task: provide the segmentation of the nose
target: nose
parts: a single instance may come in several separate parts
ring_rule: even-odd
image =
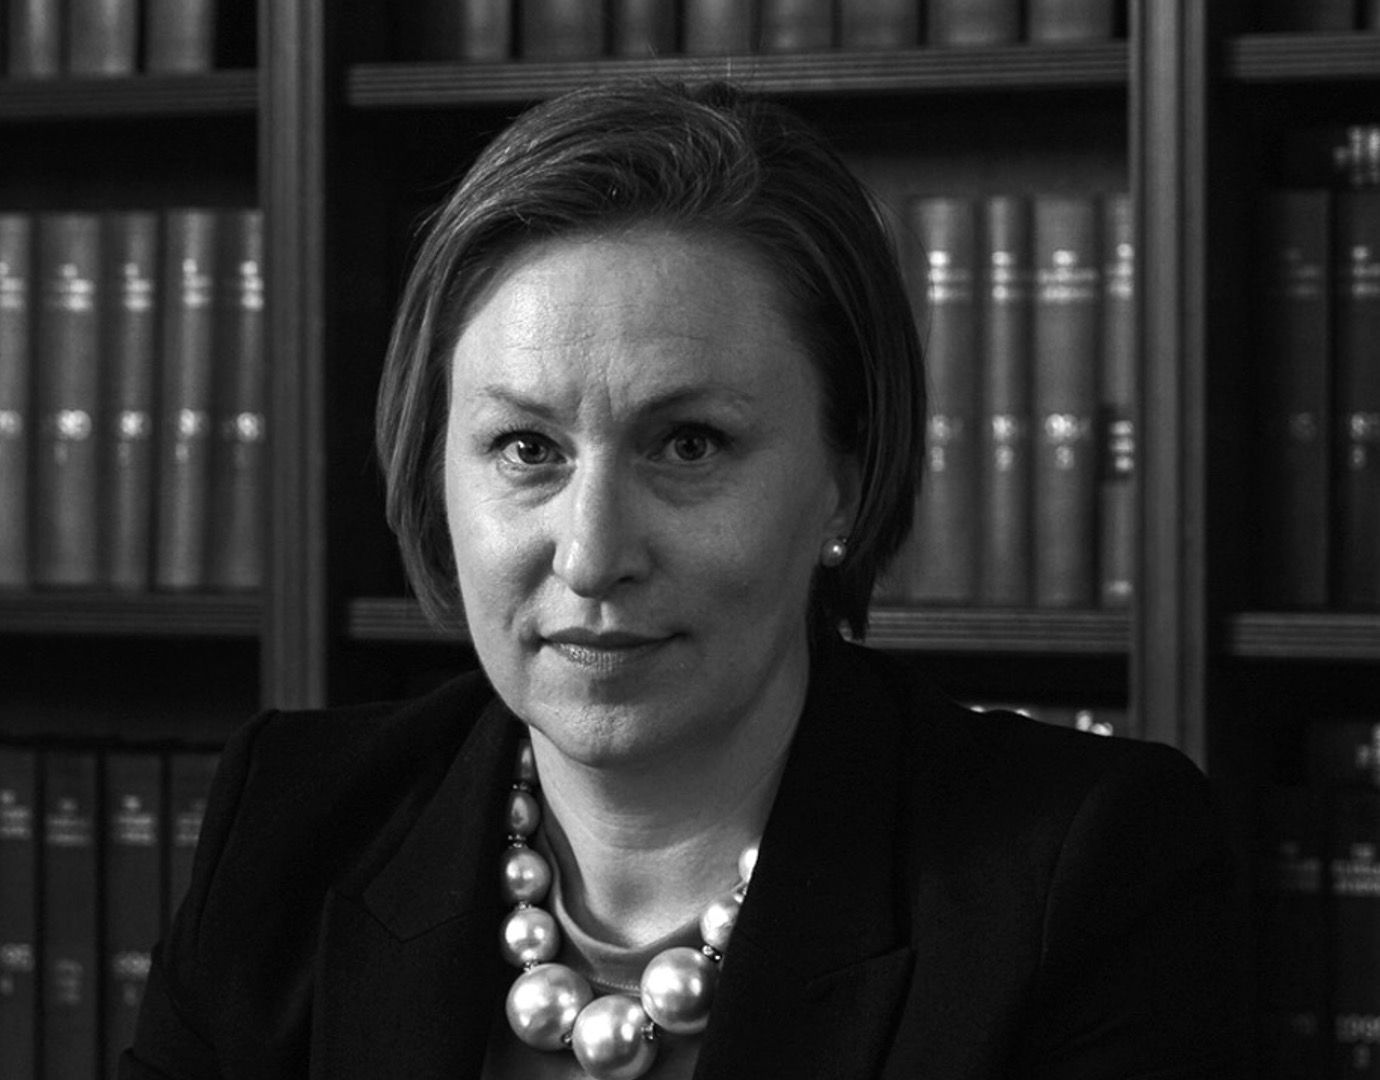
[[[615,461],[588,459],[580,463],[557,501],[556,539],[553,561],[554,574],[576,595],[586,598],[603,598],[618,586],[645,577],[650,562],[640,523],[639,500],[634,479]]]

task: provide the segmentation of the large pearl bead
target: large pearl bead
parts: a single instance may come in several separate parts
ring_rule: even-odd
[[[593,998],[592,988],[583,977],[565,965],[549,963],[539,965],[520,975],[510,989],[506,1001],[506,1013],[513,1031],[524,1043],[537,1049],[549,1051],[563,1049],[563,1037],[571,1031],[580,1012]]]
[[[644,970],[641,981],[642,1006],[657,1025],[674,1034],[693,1034],[703,1031],[707,1025],[718,974],[718,967],[700,951],[687,947],[675,947],[663,951],[653,958]]]
[[[526,838],[531,836],[539,826],[541,813],[540,802],[530,791],[515,790],[509,793],[507,812],[507,822],[509,834]]]
[[[742,901],[737,893],[730,893],[713,901],[706,909],[700,920],[700,932],[705,943],[721,953],[727,950],[730,937],[736,924]]]
[[[511,912],[505,920],[502,929],[502,947],[505,958],[516,966],[523,967],[529,964],[552,960],[558,952],[560,941],[560,933],[554,917],[543,909],[535,907],[522,907]]]
[[[539,903],[545,898],[552,881],[552,872],[547,860],[539,853],[527,847],[513,846],[504,851],[502,866],[502,893],[509,903]]]
[[[572,1033],[571,1046],[582,1068],[595,1080],[634,1080],[650,1068],[656,1056],[656,1044],[645,1037],[644,1032],[649,1020],[641,1004],[628,995],[612,994],[594,999],[577,1017]]]

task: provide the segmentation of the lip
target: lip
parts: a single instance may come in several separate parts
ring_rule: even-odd
[[[672,639],[668,636],[655,636],[623,631],[598,631],[572,626],[543,635],[542,641],[570,663],[595,673],[611,674],[633,665],[654,653]]]

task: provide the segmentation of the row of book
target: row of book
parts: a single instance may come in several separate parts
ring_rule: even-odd
[[[263,215],[254,209],[177,208],[168,210],[85,213],[0,214],[0,506],[0,586],[192,590],[253,590],[262,584],[263,487],[266,473],[263,246]]]
[[[1265,193],[1259,206],[1256,311],[1258,373],[1254,464],[1257,601],[1266,606],[1287,609],[1333,608],[1380,610],[1380,355],[1380,187],[1343,190],[1283,189]]]
[[[1262,28],[1268,31],[1342,32],[1354,30],[1380,30],[1380,0],[1263,0],[1261,21]]]
[[[915,196],[907,202],[902,225],[912,251],[910,276],[925,349],[929,400],[926,459],[912,537],[879,587],[880,602],[928,604],[1081,608],[1126,606],[1133,594],[1136,345],[1134,319],[1135,262],[1133,217],[1129,196],[1102,195]]]
[[[400,52],[404,59],[444,59],[477,61],[588,59],[603,56],[705,55],[808,52],[835,49],[907,49],[926,46],[996,45],[1020,42],[1106,41],[1118,33],[1122,6],[1117,0],[892,0],[521,0],[426,0],[400,13]]]
[[[1260,818],[1257,857],[1256,953],[1258,962],[1260,1076],[1268,1078],[1380,1078],[1380,717],[1317,722],[1308,730],[1308,782],[1269,789]]]
[[[208,750],[137,748],[104,749],[79,745],[34,747],[0,742],[0,1075],[8,1080],[91,1080],[114,1076],[114,1060],[130,1042],[149,969],[151,947],[161,936],[186,889],[217,754]]]
[[[201,73],[215,67],[217,36],[217,0],[9,0],[4,39],[5,75],[14,79],[121,76],[136,73]]]

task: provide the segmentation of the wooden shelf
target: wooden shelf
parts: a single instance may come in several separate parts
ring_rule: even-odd
[[[1229,656],[1257,659],[1342,660],[1380,661],[1380,613],[1251,613],[1236,614],[1228,619],[1225,648]]]
[[[1225,41],[1222,63],[1223,76],[1230,81],[1248,83],[1335,82],[1380,81],[1380,32],[1352,32],[1348,33],[1286,33],[1242,35]]]
[[[261,631],[262,603],[258,595],[154,594],[122,595],[102,592],[0,593],[0,634],[79,635],[118,637],[175,637],[256,638]]]
[[[139,75],[104,78],[0,79],[0,121],[11,122],[61,120],[193,116],[228,114],[254,114],[258,104],[258,72],[252,69],[235,69],[196,75]]]
[[[467,633],[446,634],[438,630],[425,619],[418,604],[409,598],[380,597],[352,599],[347,606],[345,633],[347,639],[361,641],[404,642],[425,642],[468,641]]]
[[[1083,45],[937,49],[884,52],[837,52],[785,55],[749,55],[723,58],[671,57],[636,60],[611,58],[585,62],[463,63],[401,63],[356,65],[347,72],[346,98],[350,105],[365,109],[522,104],[550,97],[593,81],[646,78],[689,80],[729,79],[763,93],[804,96],[1038,89],[1126,88],[1129,69],[1128,48],[1124,41]]]

